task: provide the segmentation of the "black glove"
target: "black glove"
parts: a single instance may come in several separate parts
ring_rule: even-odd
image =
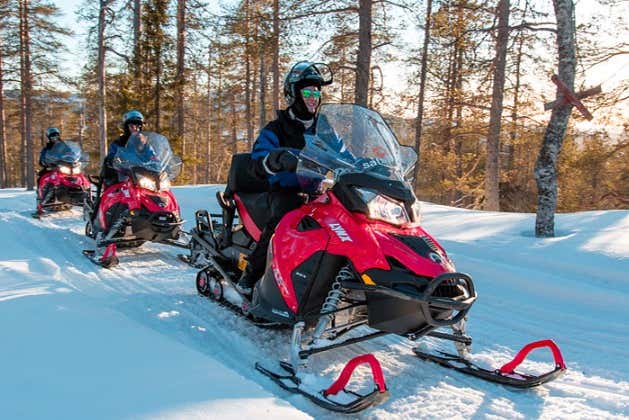
[[[265,160],[266,165],[269,170],[275,173],[285,171],[289,172],[293,172],[297,169],[298,159],[288,148],[279,148],[274,150],[269,153]]]

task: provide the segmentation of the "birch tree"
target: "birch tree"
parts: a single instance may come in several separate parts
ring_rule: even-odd
[[[564,106],[558,106],[553,109],[549,123],[544,134],[542,145],[535,166],[535,177],[538,189],[538,199],[535,228],[536,237],[554,237],[554,219],[557,203],[557,161],[562,145],[573,106],[567,102]],[[558,77],[570,90],[574,91],[575,70],[576,66],[575,39],[574,5],[572,0],[553,0],[553,4],[557,22]],[[562,94],[557,90],[557,100],[562,100]]]
[[[4,100],[4,87],[3,56],[4,52],[3,47],[2,32],[0,32],[0,188],[4,188],[7,187],[8,176],[7,169],[7,158],[6,135],[6,122]],[[0,19],[0,31],[2,28],[2,22]]]

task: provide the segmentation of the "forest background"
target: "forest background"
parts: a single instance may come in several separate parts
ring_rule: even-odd
[[[91,156],[88,172],[97,174],[108,143],[121,134],[121,114],[130,109],[139,109],[148,121],[145,129],[164,133],[185,163],[177,184],[224,183],[232,153],[250,150],[259,129],[274,117],[276,109],[283,108],[282,85],[284,76],[292,64],[300,60],[323,61],[333,67],[335,83],[324,91],[324,102],[354,102],[381,111],[403,144],[414,146],[421,156],[416,174],[416,195],[422,200],[461,207],[534,213],[538,201],[534,169],[550,114],[543,106],[555,99],[556,89],[549,77],[557,71],[557,27],[552,2],[520,0],[259,0],[230,1],[220,5],[200,0],[138,0],[58,1],[67,17],[55,2],[40,0],[0,0],[0,187],[33,187],[38,153],[45,142],[44,130],[52,125],[60,128],[64,139],[76,139]],[[591,0],[577,2],[574,16],[577,58],[575,91],[600,85],[603,93],[582,99],[595,118],[589,123],[574,110],[569,123],[557,165],[558,183],[557,210],[563,212],[598,209],[629,208],[629,31],[627,22],[629,3],[625,0]],[[503,88],[499,91],[500,113],[495,112],[497,60],[501,46],[506,50]],[[498,185],[498,204],[488,199],[488,179]],[[490,136],[496,136],[496,117],[499,121],[496,147],[488,147]],[[498,171],[487,171],[491,160],[498,162]]]

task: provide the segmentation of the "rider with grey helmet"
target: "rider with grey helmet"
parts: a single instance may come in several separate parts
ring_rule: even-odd
[[[40,152],[39,165],[43,167],[43,168],[38,175],[42,175],[46,170],[45,157],[47,152],[51,150],[54,145],[61,141],[61,133],[59,129],[55,127],[49,127],[46,131],[47,142],[44,147]]]
[[[129,138],[133,133],[141,131],[144,123],[144,116],[138,110],[131,110],[123,114],[122,122],[123,132],[118,139],[114,140],[110,145],[107,155],[104,160],[103,167],[101,173],[101,181],[106,187],[118,182],[118,175],[113,167],[112,163],[117,151],[121,147],[125,147]]]

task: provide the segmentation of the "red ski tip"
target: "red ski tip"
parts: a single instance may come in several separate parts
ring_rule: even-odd
[[[339,391],[343,390],[349,381],[356,367],[362,364],[369,364],[371,368],[374,381],[380,393],[385,393],[387,390],[382,370],[380,364],[377,359],[373,354],[366,354],[364,355],[358,356],[349,361],[344,368],[339,377],[329,388],[323,391],[324,396],[332,395],[336,395]]]
[[[530,343],[524,346],[511,361],[502,366],[499,370],[501,374],[512,374],[517,367],[523,362],[531,351],[539,348],[548,347],[551,351],[553,355],[556,367],[562,370],[566,370],[566,366],[564,362],[563,357],[559,348],[552,340],[548,339]]]

